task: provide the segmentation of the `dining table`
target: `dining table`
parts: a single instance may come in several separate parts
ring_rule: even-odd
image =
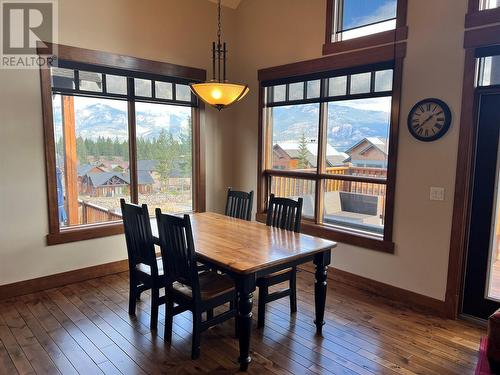
[[[337,246],[335,242],[270,226],[257,222],[242,220],[210,212],[190,214],[193,237],[198,261],[226,274],[234,279],[238,298],[237,320],[239,347],[239,361],[241,371],[246,371],[251,361],[250,349],[252,322],[253,294],[256,288],[256,279],[269,274],[312,261],[315,266],[315,318],[316,334],[321,335],[324,322],[324,317],[327,287],[327,270],[331,260],[331,250]],[[159,242],[156,220],[151,220],[151,227],[155,243]]]

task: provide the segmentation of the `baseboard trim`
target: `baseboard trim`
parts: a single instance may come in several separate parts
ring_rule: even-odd
[[[328,278],[334,282],[345,284],[375,295],[387,298],[402,305],[418,310],[432,313],[441,316],[446,316],[445,306],[445,302],[413,292],[334,268],[330,266],[328,274]],[[124,260],[113,262],[65,272],[38,278],[0,286],[0,300],[32,293],[100,277],[127,271],[128,269],[128,260]],[[299,267],[308,272],[315,272],[312,265],[307,264]]]
[[[377,281],[357,275],[335,268],[329,266],[328,278],[334,282],[345,284],[375,295],[383,297],[402,305],[421,312],[430,313],[446,318],[445,302],[410,291]],[[314,266],[307,264],[300,267],[308,272],[314,272]]]
[[[98,265],[47,276],[4,285],[0,285],[0,300],[32,293],[44,290],[62,286],[95,278],[123,272],[128,270],[128,259],[123,260],[99,265]]]

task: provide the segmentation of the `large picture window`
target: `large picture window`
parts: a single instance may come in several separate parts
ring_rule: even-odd
[[[42,89],[45,95],[50,94],[50,99],[44,96],[44,111],[50,110],[50,116],[45,116],[47,144],[47,150],[50,224],[49,243],[65,242],[65,238],[74,240],[115,233],[121,229],[120,199],[159,208],[166,212],[177,213],[203,210],[199,179],[195,165],[199,166],[199,150],[198,103],[196,97],[192,95],[188,84],[198,80],[182,77],[104,66],[60,58],[57,65],[42,71]]]
[[[261,191],[257,216],[264,219],[268,198],[271,193],[282,197],[303,198],[304,232],[384,251],[393,251],[392,225],[399,102],[402,58],[394,61],[373,64],[369,66],[317,72],[297,76],[283,77],[283,71],[289,66],[270,68],[260,75],[268,77],[279,71],[280,78],[261,80],[262,109],[261,130],[262,138]],[[290,65],[290,70],[306,70],[308,66],[318,66],[315,61]]]

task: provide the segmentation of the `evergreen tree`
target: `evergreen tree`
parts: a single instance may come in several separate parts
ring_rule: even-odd
[[[77,156],[80,165],[89,163],[88,162],[88,151],[86,146],[85,141],[80,135],[76,140],[76,144]]]
[[[166,130],[162,129],[158,138],[153,142],[154,146],[154,158],[158,163],[156,169],[164,188],[174,168],[176,158],[179,152],[179,145],[171,133],[166,134]]]
[[[298,159],[298,168],[303,169],[305,169],[309,167],[308,157],[309,153],[308,149],[307,148],[307,143],[304,132],[302,135],[299,142]]]

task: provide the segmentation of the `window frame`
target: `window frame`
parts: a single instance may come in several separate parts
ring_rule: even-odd
[[[259,84],[259,134],[257,208],[256,219],[265,223],[268,191],[270,192],[271,176],[282,176],[316,181],[315,204],[315,222],[304,219],[302,228],[304,233],[387,253],[393,253],[395,246],[393,242],[393,224],[398,141],[403,61],[406,54],[406,43],[399,43],[395,45],[378,47],[337,56],[327,57],[258,70]],[[316,74],[321,75],[327,72],[348,73],[371,69],[391,62],[393,69],[393,82],[389,138],[389,149],[387,175],[385,182],[386,190],[385,224],[383,238],[379,239],[372,236],[355,234],[347,230],[340,230],[329,225],[322,224],[323,184],[319,182],[329,179],[342,180],[346,178],[324,173],[321,168],[324,164],[323,148],[326,141],[326,127],[320,119],[319,135],[318,170],[314,173],[266,169],[272,157],[269,146],[272,136],[270,127],[266,126],[265,118],[268,114],[265,103],[265,88],[262,83],[266,81],[293,80],[293,77],[307,76]],[[375,178],[350,176],[348,179],[380,184],[380,179]]]
[[[465,17],[465,28],[468,28],[482,26],[497,23],[500,18],[500,7],[489,9],[480,10],[480,5],[482,0],[469,0],[468,7],[468,11]]]
[[[51,72],[48,65],[39,67],[45,148],[45,159],[49,232],[46,237],[48,245],[53,245],[115,235],[123,233],[122,220],[108,222],[82,225],[68,228],[60,228],[57,197],[55,147],[53,120]],[[152,80],[167,76],[181,83],[185,81],[197,82],[206,80],[206,70],[160,62],[105,52],[54,44],[58,52],[57,58],[69,64],[95,66],[111,72],[118,70],[131,72],[135,75],[142,75]],[[203,129],[200,125],[200,116],[205,106],[200,102],[197,107],[191,107],[192,124],[193,198],[193,212],[204,212],[206,203],[205,196],[206,187],[205,182],[204,149],[202,142],[204,137]],[[133,203],[138,203],[138,194],[136,173],[137,169],[135,114],[135,102],[141,100],[127,98],[128,108],[129,148],[129,155],[131,175],[130,198]],[[43,56],[43,49],[39,44],[38,55]],[[155,100],[169,105],[168,100]],[[90,96],[100,96],[89,92]]]
[[[324,55],[349,51],[357,49],[372,47],[406,40],[408,35],[407,18],[407,4],[408,0],[397,0],[396,29],[384,31],[352,39],[337,41],[332,41],[332,37],[338,16],[335,12],[338,7],[339,0],[326,0],[326,21],[325,42],[322,50]]]

